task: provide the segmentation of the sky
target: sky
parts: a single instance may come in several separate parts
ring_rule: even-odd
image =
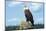
[[[26,19],[24,13],[24,2],[20,2],[10,1],[6,1],[6,26],[14,26],[15,25],[16,26],[20,24],[22,22],[20,21],[25,21]],[[43,8],[43,3],[37,3],[29,2],[31,3],[27,3],[28,8],[29,8],[32,13],[34,21],[34,24],[43,24],[44,22],[43,23],[44,19],[43,21],[43,15],[44,11],[43,13],[44,9],[43,11],[44,6]]]
[[[44,0],[5,0],[8,1],[31,1],[40,2],[44,2]]]

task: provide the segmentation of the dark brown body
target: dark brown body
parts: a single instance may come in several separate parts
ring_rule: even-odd
[[[25,13],[26,21],[29,22],[29,20],[32,24],[33,26],[34,24],[33,18],[32,14],[29,9],[25,9]]]

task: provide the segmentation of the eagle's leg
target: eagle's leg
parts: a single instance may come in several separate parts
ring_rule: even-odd
[[[31,25],[34,26],[34,21],[32,20],[29,21],[33,24]]]

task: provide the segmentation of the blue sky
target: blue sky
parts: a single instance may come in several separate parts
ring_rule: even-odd
[[[20,24],[22,22],[20,21],[25,21],[26,19],[24,13],[24,2],[20,2],[10,1],[6,1],[6,26],[10,26],[8,25],[14,26],[15,24],[15,26]],[[28,6],[30,10],[32,13],[34,21],[34,24],[43,24],[43,10],[44,12],[43,7],[43,3],[34,3],[30,2],[32,3],[28,3]]]

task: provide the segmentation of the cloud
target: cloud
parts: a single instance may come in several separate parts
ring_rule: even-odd
[[[6,23],[6,26],[14,26],[15,25],[16,26],[20,24],[20,19],[18,18],[11,18],[13,19],[8,19]]]
[[[19,0],[22,1],[34,1],[37,2],[35,1],[39,2],[43,2],[43,0]]]
[[[39,3],[31,3],[32,6],[29,7],[34,11],[38,11],[38,9],[43,5]]]
[[[9,7],[13,7],[14,6],[15,7],[17,5],[23,3],[21,2],[10,1],[8,5]]]
[[[43,17],[39,17],[41,18],[37,18],[34,22],[34,24],[44,24]]]
[[[13,19],[9,19],[8,21],[12,21],[21,20],[18,18],[11,18]]]

